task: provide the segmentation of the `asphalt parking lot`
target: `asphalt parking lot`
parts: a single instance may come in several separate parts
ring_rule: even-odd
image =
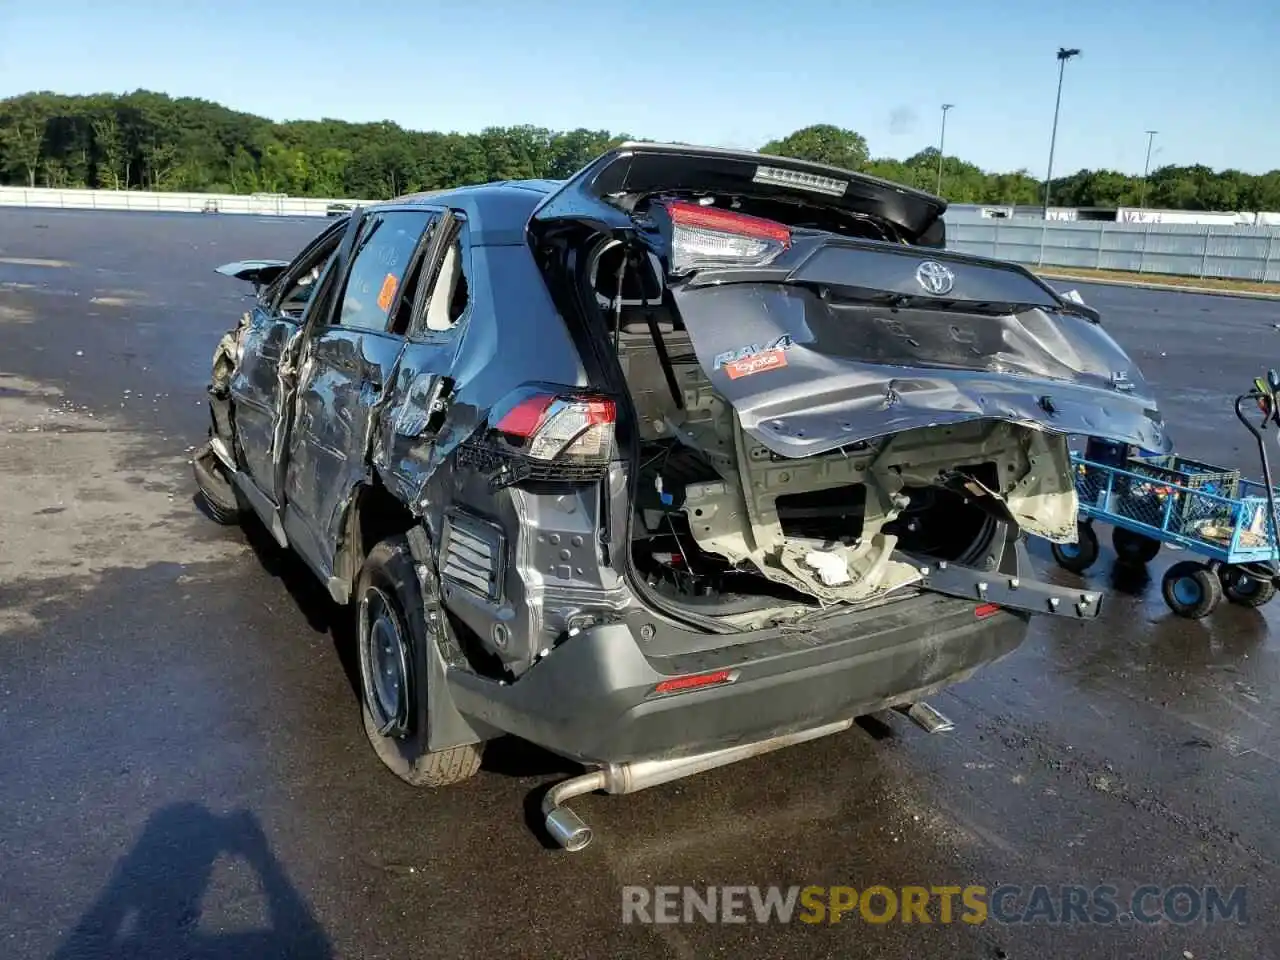
[[[241,285],[211,272],[230,259],[291,256],[322,221],[3,209],[0,228],[0,957],[637,957],[1280,957],[1275,881],[1280,853],[1280,652],[1273,615],[1225,606],[1201,624],[1175,620],[1159,599],[1159,572],[1178,554],[1162,553],[1147,580],[1113,571],[1109,547],[1087,582],[1112,590],[1103,619],[1088,625],[1040,619],[1020,651],[934,701],[957,723],[955,733],[931,738],[909,725],[871,726],[629,797],[586,797],[574,806],[596,828],[597,842],[577,856],[550,850],[529,824],[543,787],[574,768],[516,741],[496,744],[478,778],[439,792],[415,792],[384,771],[365,742],[349,677],[349,627],[304,569],[254,531],[219,528],[196,512],[187,458],[208,422],[202,395],[214,342],[246,306]],[[1115,923],[868,923],[853,912],[839,924],[623,924],[624,885],[716,885],[1116,886],[1123,894],[1141,885],[1246,888],[1247,922],[1146,923],[1121,915]],[[1077,285],[1152,380],[1182,452],[1258,473],[1251,440],[1231,414],[1231,398],[1280,357],[1280,303]]]

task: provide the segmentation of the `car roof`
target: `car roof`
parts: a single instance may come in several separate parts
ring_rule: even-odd
[[[534,209],[551,193],[563,186],[564,181],[540,179],[499,181],[445,190],[416,193],[368,205],[368,210],[414,207],[418,205],[445,206],[461,211],[467,218],[471,246],[511,245],[525,243],[525,228]]]

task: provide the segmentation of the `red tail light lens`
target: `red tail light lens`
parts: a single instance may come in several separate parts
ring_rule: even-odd
[[[532,393],[519,400],[497,422],[496,431],[521,441],[526,455],[537,460],[548,461],[566,458],[592,462],[606,461],[612,456],[617,407],[612,399],[566,396],[548,393]]]
[[[672,202],[666,206],[676,226],[702,229],[775,242],[789,246],[791,236],[789,228],[780,223],[735,212],[687,202]]]
[[[1001,611],[1001,606],[991,603],[987,603],[976,606],[974,611],[975,615],[978,619],[984,619],[993,616]]]
[[[762,266],[768,264],[791,245],[791,231],[785,224],[714,207],[674,200],[663,205],[673,222],[671,269],[677,274],[705,266]]]
[[[504,415],[497,425],[497,430],[510,435],[525,438],[529,438],[535,435],[555,397],[551,395],[536,394],[521,401]]]

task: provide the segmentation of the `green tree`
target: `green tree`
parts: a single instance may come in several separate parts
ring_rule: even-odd
[[[37,174],[40,170],[48,113],[47,97],[43,95],[30,95],[26,97],[8,101],[0,118],[0,149],[3,153],[5,172],[12,174],[19,174],[25,178],[29,187],[35,187]]]
[[[115,107],[111,105],[105,109],[91,121],[93,132],[95,154],[97,158],[97,175],[98,185],[110,189],[119,190],[128,188],[128,172],[129,164],[123,137]]]
[[[351,123],[331,118],[278,123],[198,98],[175,98],[151,90],[69,97],[41,90],[0,101],[0,183],[247,193],[276,192],[299,196],[373,199],[501,179],[566,178],[627,136],[604,130],[555,131],[531,125],[492,127],[473,133],[406,130],[393,122]],[[1145,186],[1146,204],[1177,209],[1280,210],[1280,169],[1256,176],[1233,170],[1168,166],[1153,170]],[[762,152],[802,158],[868,173],[929,192],[937,189],[938,151],[930,146],[906,158],[870,157],[865,139],[855,131],[828,124],[810,125],[762,146]],[[990,172],[949,154],[942,158],[943,194],[951,203],[1038,204],[1043,184],[1026,171]],[[1054,198],[1063,205],[1112,207],[1138,204],[1145,195],[1142,178],[1107,170],[1081,170],[1054,179]]]
[[[862,169],[869,160],[867,142],[863,136],[853,131],[828,124],[817,124],[800,129],[779,140],[771,141],[762,148],[763,153],[808,160],[856,171]]]

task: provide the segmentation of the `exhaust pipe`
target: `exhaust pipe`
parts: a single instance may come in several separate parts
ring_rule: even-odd
[[[543,799],[542,806],[546,829],[559,846],[571,852],[576,852],[586,847],[594,837],[591,829],[570,809],[561,805],[569,800],[607,787],[608,780],[604,770],[597,770],[572,778],[551,788]]]
[[[571,852],[582,850],[591,842],[593,835],[590,827],[568,807],[561,805],[572,799],[599,790],[612,794],[627,794],[687,777],[742,760],[844,731],[852,726],[853,720],[849,719],[798,732],[786,734],[764,740],[686,757],[636,761],[620,764],[611,764],[563,782],[549,789],[541,806],[547,832],[560,846]]]
[[[929,734],[944,733],[954,730],[954,722],[923,700],[907,706],[906,705],[896,708]]]

